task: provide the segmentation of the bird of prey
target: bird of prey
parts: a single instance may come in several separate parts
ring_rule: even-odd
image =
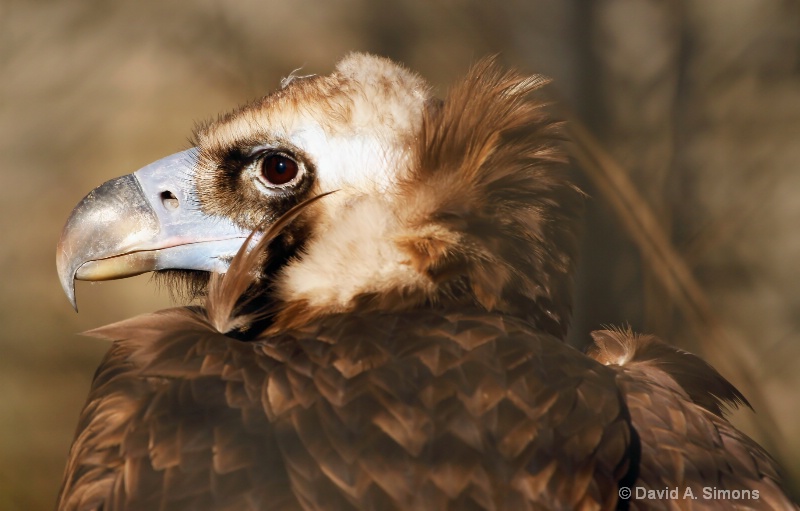
[[[291,77],[274,93],[197,128],[193,147],[99,186],[75,208],[58,243],[57,264],[62,286],[75,306],[74,280],[104,280],[157,271],[198,295],[201,305],[170,309],[116,323],[89,333],[114,341],[96,374],[70,451],[58,503],[58,510],[413,510],[796,509],[783,492],[775,464],[767,454],[723,417],[724,408],[745,402],[741,394],[704,361],[656,339],[622,330],[597,331],[588,355],[563,343],[571,312],[571,286],[583,195],[568,179],[561,127],[530,94],[547,80],[504,70],[491,59],[481,61],[440,100],[419,76],[385,58],[352,53],[327,76]]]

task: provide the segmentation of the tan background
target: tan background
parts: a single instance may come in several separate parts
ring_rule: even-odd
[[[72,312],[55,278],[54,251],[59,232],[72,207],[95,185],[186,147],[193,124],[270,91],[294,68],[325,74],[349,50],[368,50],[401,60],[430,79],[440,93],[478,57],[499,51],[507,65],[556,77],[555,89],[589,126],[632,177],[696,277],[730,336],[731,345],[715,352],[713,363],[726,365],[726,358],[742,360],[747,373],[725,373],[739,386],[749,377],[758,383],[753,404],[759,414],[737,413],[734,420],[772,448],[784,465],[796,493],[800,487],[800,237],[800,6],[796,0],[707,0],[685,1],[626,0],[392,1],[357,0],[243,1],[58,1],[0,0],[0,368],[0,510],[51,509],[75,423],[93,371],[106,345],[76,332],[169,304],[168,295],[148,285],[148,277],[76,287],[81,313]],[[572,341],[580,345],[599,324],[629,322],[636,328],[656,332],[683,347],[708,354],[707,338],[694,334],[654,280],[600,194],[579,175],[591,197],[578,292],[578,306]]]

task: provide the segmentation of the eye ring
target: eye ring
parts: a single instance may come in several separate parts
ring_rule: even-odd
[[[267,185],[272,186],[284,186],[297,179],[300,172],[300,166],[297,161],[285,154],[281,153],[267,153],[261,160],[259,164],[262,177]]]

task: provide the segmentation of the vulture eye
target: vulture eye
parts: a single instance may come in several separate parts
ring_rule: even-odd
[[[261,164],[262,168],[262,174],[267,183],[273,185],[283,185],[293,180],[298,174],[298,163],[288,157],[281,154],[272,154],[264,157]]]

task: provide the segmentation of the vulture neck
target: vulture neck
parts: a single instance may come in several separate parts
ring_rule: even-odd
[[[577,226],[582,208],[582,193],[567,179],[559,126],[544,113],[542,104],[527,98],[528,93],[546,83],[545,79],[501,71],[490,59],[476,65],[463,83],[455,87],[442,102],[428,102],[422,114],[419,133],[404,139],[412,141],[393,188],[383,195],[345,188],[311,206],[305,216],[313,227],[301,250],[278,272],[272,287],[277,306],[272,329],[280,330],[305,325],[319,317],[337,313],[369,311],[398,312],[423,307],[444,309],[474,307],[521,317],[561,339],[566,334],[571,310],[571,277],[573,273]]]

